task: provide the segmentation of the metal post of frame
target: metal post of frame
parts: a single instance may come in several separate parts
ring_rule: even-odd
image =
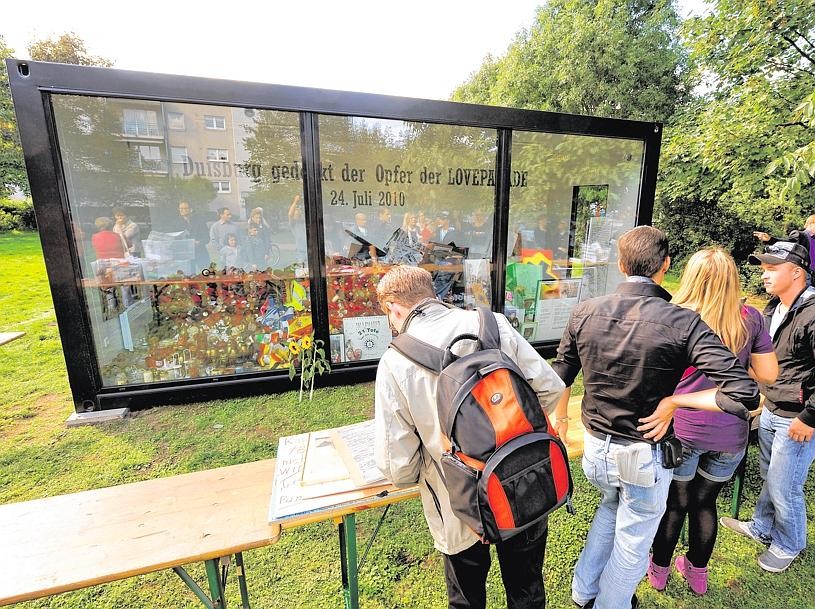
[[[492,311],[504,312],[504,293],[506,281],[506,263],[508,250],[511,246],[508,242],[508,228],[512,131],[501,128],[498,132],[498,146],[496,160],[495,213],[493,228],[493,242],[492,265],[493,273],[492,290]]]
[[[338,525],[340,544],[341,571],[345,604],[346,609],[359,609],[357,552],[356,541],[356,527],[354,514],[349,514],[342,517],[342,521]]]

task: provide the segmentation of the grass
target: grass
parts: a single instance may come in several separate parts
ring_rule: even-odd
[[[72,411],[65,368],[37,234],[0,234],[0,262],[5,274],[0,290],[0,331],[25,330],[27,336],[0,349],[0,503],[15,502],[273,457],[279,436],[349,423],[372,417],[373,389],[371,384],[316,390],[313,403],[298,404],[295,393],[160,408],[134,413],[129,420],[101,426],[67,429],[63,423]],[[637,590],[644,608],[729,608],[758,609],[815,608],[811,586],[815,552],[805,552],[787,573],[775,575],[762,572],[754,561],[760,549],[726,530],[721,535],[713,557],[710,592],[703,598],[695,597],[674,574],[665,593],[656,593],[644,584]],[[393,506],[360,576],[361,606],[366,609],[433,608],[446,606],[441,556],[434,550],[417,500]],[[287,532],[277,544],[244,554],[252,606],[259,608],[325,608],[342,606],[336,528],[326,522]],[[21,609],[45,608],[78,609],[94,608],[177,609],[200,606],[190,591],[171,573],[161,572],[17,605]],[[582,475],[579,460],[571,464],[576,485],[576,517],[559,511],[551,520],[545,567],[549,608],[569,608],[570,578],[597,503],[597,495]],[[744,515],[750,513],[760,486],[754,449],[748,469]],[[358,515],[359,544],[363,548],[376,524],[378,511]],[[497,567],[489,578],[489,607],[506,604]],[[811,480],[807,487],[809,514],[815,514],[815,489]],[[234,576],[226,589],[234,607],[239,594]],[[200,583],[206,580],[199,565],[188,566]],[[729,486],[720,501],[723,514],[729,507]],[[810,539],[815,536],[810,522]]]

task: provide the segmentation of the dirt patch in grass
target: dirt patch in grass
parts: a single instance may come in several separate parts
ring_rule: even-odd
[[[37,398],[25,405],[6,413],[8,422],[0,428],[0,434],[4,440],[10,444],[44,438],[64,429],[65,422],[72,412],[69,398],[65,395],[55,394],[47,394]]]

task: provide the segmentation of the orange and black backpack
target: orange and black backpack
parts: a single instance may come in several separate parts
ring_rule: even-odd
[[[500,334],[495,316],[487,307],[479,307],[480,329],[478,335],[464,334],[455,337],[445,349],[435,347],[406,334],[398,335],[390,345],[413,362],[439,375],[437,390],[437,410],[446,452],[441,456],[442,472],[454,513],[485,542],[493,543],[506,540],[544,519],[553,510],[565,504],[571,514],[572,481],[565,446],[555,434],[535,392],[516,363],[500,349]],[[479,349],[469,354],[457,357],[452,350],[453,345],[464,340],[476,341]]]

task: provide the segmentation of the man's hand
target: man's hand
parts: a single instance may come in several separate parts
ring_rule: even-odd
[[[790,439],[796,442],[804,442],[811,441],[813,436],[813,432],[815,432],[815,428],[811,427],[804,423],[799,418],[794,418],[788,429],[788,435]]]
[[[760,231],[755,231],[751,234],[760,241],[765,242],[769,241],[771,237],[768,233]]]
[[[568,418],[557,418],[554,427],[557,435],[561,440],[565,444],[567,444],[567,436],[569,425]]]
[[[639,431],[644,432],[643,439],[650,439],[656,441],[660,440],[667,432],[670,426],[675,411],[677,406],[673,401],[672,396],[668,396],[662,399],[652,415],[638,420],[643,424],[636,428]]]

